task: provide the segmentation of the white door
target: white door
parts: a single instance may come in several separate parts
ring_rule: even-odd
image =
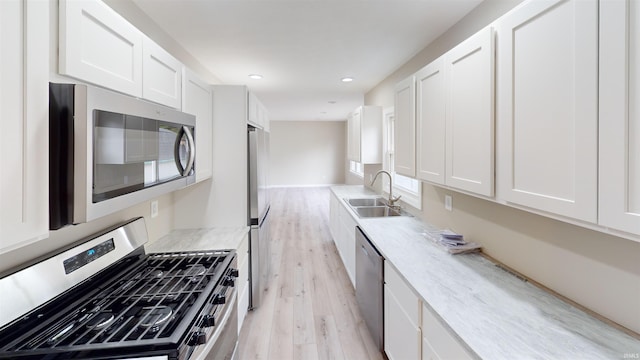
[[[552,1],[531,1],[500,19],[498,34],[498,131],[500,196],[509,202],[555,214],[596,223],[597,191],[598,125],[597,121],[598,41],[598,3],[594,0],[556,0]]]
[[[445,69],[447,89],[446,124],[446,185],[486,196],[494,196],[494,50],[493,29],[488,27],[474,35],[445,54]]]
[[[142,97],[142,52],[143,34],[112,9],[101,1],[74,1],[60,0],[59,72],[79,79],[134,96]]]
[[[416,95],[417,99],[416,108],[417,134],[417,177],[420,179],[445,185],[445,161],[446,97],[446,88],[444,66],[444,60],[442,56],[426,66],[415,74],[416,82]]]
[[[640,235],[640,2],[633,0],[612,0],[600,2],[600,73],[599,126],[599,224],[605,226]]]
[[[165,50],[150,39],[145,37],[143,41],[143,98],[178,109],[181,109],[182,64]]]
[[[3,155],[3,168],[0,172],[0,254],[23,244],[47,237],[49,228],[49,190],[48,92],[49,70],[49,3],[37,0],[2,0],[0,4],[0,36],[2,43],[0,50],[0,117],[2,121],[3,134],[0,138],[0,151]]]
[[[395,90],[395,101],[394,140],[394,150],[395,158],[394,169],[396,173],[411,177],[416,177],[416,130],[415,107],[415,78],[412,76],[396,84]]]
[[[196,150],[196,182],[210,178],[212,175],[212,160],[213,156],[212,152],[213,104],[213,98],[211,86],[203,81],[193,72],[185,67],[183,79],[182,111],[192,114],[196,116],[196,130],[195,134]]]

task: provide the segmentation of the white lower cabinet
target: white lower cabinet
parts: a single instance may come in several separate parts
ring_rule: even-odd
[[[357,223],[351,215],[343,202],[332,193],[330,197],[330,231],[339,254],[352,284],[355,289],[355,272],[356,268],[355,259],[355,235]]]
[[[357,224],[345,206],[341,206],[339,215],[340,227],[340,239],[338,248],[349,277],[353,286],[355,287],[355,272],[356,268],[355,261],[355,233]]]
[[[422,360],[469,360],[473,358],[464,347],[441,323],[427,306],[423,304],[422,309]]]
[[[455,336],[441,322],[433,312],[407,284],[389,262],[385,260],[384,275],[385,280],[384,291],[384,349],[389,360],[465,360],[474,358]]]
[[[0,151],[3,155],[3,169],[0,173],[0,254],[27,243],[46,238],[49,233],[49,167],[48,92],[49,70],[49,3],[37,0],[2,0],[0,4],[0,36],[2,43],[0,50],[0,116],[2,120],[3,135],[0,141]]]
[[[237,260],[239,275],[236,281],[237,292],[238,300],[237,304],[238,310],[238,333],[240,333],[244,319],[248,311],[249,301],[249,272],[248,239],[248,233],[242,241],[237,250]]]
[[[421,354],[420,306],[421,301],[406,284],[391,265],[385,260],[384,267],[384,349],[389,360],[404,360],[421,359]]]

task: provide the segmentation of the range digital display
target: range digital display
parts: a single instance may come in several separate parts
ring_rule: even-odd
[[[115,249],[113,238],[112,238],[99,244],[92,248],[78,254],[63,261],[64,268],[67,275],[79,269],[89,263],[101,257]]]

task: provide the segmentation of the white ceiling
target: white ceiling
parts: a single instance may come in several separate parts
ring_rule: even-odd
[[[479,4],[482,0],[208,0],[133,0],[135,4],[225,84],[246,84],[266,106],[271,120],[344,120],[349,112],[363,103],[364,94],[405,63]],[[260,80],[249,79],[248,74],[257,73],[265,76]],[[354,77],[353,83],[342,83],[340,79],[346,76]]]

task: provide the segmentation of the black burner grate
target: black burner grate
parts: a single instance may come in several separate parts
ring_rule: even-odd
[[[70,294],[64,295],[26,316],[17,324],[11,324],[30,331],[22,332],[14,331],[15,336],[0,336],[0,358],[4,354],[37,353],[56,352],[61,350],[82,351],[89,349],[150,345],[156,348],[162,343],[173,348],[184,342],[189,329],[197,319],[199,311],[209,299],[227,267],[229,251],[211,251],[156,254],[147,255],[117,271],[119,276],[114,276],[112,271],[82,284]],[[60,302],[71,305],[68,310],[60,311]],[[11,328],[3,329],[2,334],[12,333]]]

